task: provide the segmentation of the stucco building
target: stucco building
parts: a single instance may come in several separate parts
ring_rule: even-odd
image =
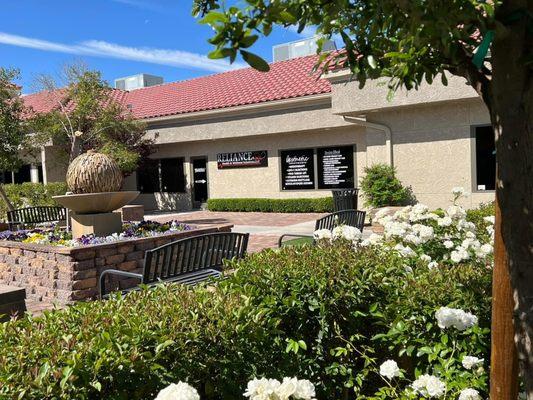
[[[331,188],[357,186],[365,167],[378,163],[394,164],[401,182],[411,187],[416,198],[432,207],[449,205],[451,188],[462,185],[471,193],[465,205],[470,206],[493,199],[495,166],[494,143],[488,112],[479,97],[462,79],[451,77],[447,87],[437,82],[414,91],[396,93],[392,100],[387,100],[387,87],[380,82],[370,82],[362,89],[343,71],[320,78],[311,72],[316,58],[312,56],[273,63],[268,73],[245,69],[129,91],[118,91],[117,99],[127,106],[137,118],[145,120],[148,125],[147,134],[155,138],[157,150],[148,166],[127,178],[125,188],[142,190],[138,200],[149,209],[192,209],[209,198],[303,198],[329,196]],[[47,147],[33,162],[31,178],[46,181],[63,180],[65,166],[54,153],[54,147]],[[44,111],[41,94],[26,96],[25,101],[37,111]]]

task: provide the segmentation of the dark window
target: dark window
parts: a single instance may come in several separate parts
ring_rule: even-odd
[[[142,193],[152,193],[160,191],[159,170],[159,160],[148,159],[144,161],[137,171],[137,182],[138,190]]]
[[[10,171],[3,171],[5,172],[0,172],[0,183],[5,184],[9,184],[13,183],[13,173]]]
[[[496,170],[496,159],[494,134],[491,126],[475,127],[476,171],[476,178],[475,189],[480,190],[495,190]]]
[[[318,181],[318,189],[324,189],[349,188],[354,188],[354,146],[337,146],[317,149]]]
[[[162,191],[174,193],[179,192],[185,192],[185,187],[184,162],[184,158],[169,158],[167,159],[161,159],[160,161],[161,169],[160,167],[161,173]]]
[[[21,183],[27,182],[31,182],[31,175],[30,171],[31,167],[28,163],[27,165],[22,165],[14,174],[14,183],[20,184]]]
[[[315,189],[314,150],[312,149],[296,149],[294,150],[284,150],[280,152],[281,162],[282,190],[296,190]]]

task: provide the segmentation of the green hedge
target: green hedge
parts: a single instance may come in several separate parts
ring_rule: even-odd
[[[314,212],[321,213],[333,211],[333,200],[330,196],[323,198],[308,198],[286,199],[250,198],[235,198],[209,199],[207,204],[210,211],[230,211],[237,212],[241,211],[250,212],[266,212],[289,213],[309,213]]]
[[[468,354],[488,358],[488,327],[490,318],[490,269],[464,265],[450,269],[430,270],[423,264],[413,272],[406,271],[402,260],[392,252],[381,252],[373,247],[356,253],[349,244],[332,247],[306,246],[258,253],[230,266],[236,273],[216,285],[191,289],[175,285],[166,285],[154,290],[146,290],[103,302],[79,303],[62,311],[50,312],[39,318],[26,318],[0,326],[0,398],[47,399],[153,399],[158,390],[172,382],[187,381],[198,389],[203,399],[240,399],[249,379],[256,376],[276,378],[291,376],[308,379],[317,384],[317,399],[368,398],[384,383],[376,370],[381,362],[395,356],[410,377],[416,368],[426,370],[428,349],[441,349],[444,343],[460,338],[454,350],[457,355]],[[480,316],[480,328],[467,336],[451,331],[444,332],[434,324],[434,311],[442,305],[463,308]]]
[[[52,196],[66,194],[64,193],[68,190],[65,182],[55,182],[46,184],[25,182],[21,184],[11,184],[3,185],[5,192],[15,208],[21,208],[29,206],[33,206],[42,205],[46,206],[51,205],[58,205],[52,198]],[[0,200],[0,215],[2,219],[5,219],[7,207],[4,201]]]

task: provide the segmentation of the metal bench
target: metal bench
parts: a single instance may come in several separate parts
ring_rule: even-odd
[[[33,206],[35,207],[30,207],[13,210],[7,212],[7,218],[10,231],[20,227],[24,228],[28,225],[33,225],[43,223],[65,221],[66,219],[66,209],[58,206]]]
[[[138,279],[140,284],[153,285],[164,282],[174,282],[186,284],[195,284],[213,277],[217,278],[222,275],[223,260],[227,259],[242,258],[246,255],[249,234],[226,232],[208,234],[182,239],[145,252],[143,273],[135,273],[112,269],[105,270],[101,273],[99,281],[99,296],[103,299],[107,294],[105,285],[106,277],[112,275],[122,277]],[[125,292],[139,288],[134,287],[122,291]]]
[[[344,210],[329,214],[317,220],[315,224],[315,231],[323,229],[333,230],[336,226],[345,225],[356,227],[362,232],[363,231],[366,212],[358,210]],[[310,235],[284,234],[278,239],[278,247],[282,247],[283,241],[286,238],[314,238]]]

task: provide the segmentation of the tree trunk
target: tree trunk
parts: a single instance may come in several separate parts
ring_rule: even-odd
[[[0,184],[0,197],[5,203],[9,211],[13,211],[15,209],[13,205],[6,194],[2,184]]]
[[[514,316],[515,336],[521,374],[529,400],[533,400],[533,71],[526,61],[533,53],[533,34],[528,31],[528,24],[532,23],[525,10],[533,14],[533,0],[506,0],[498,9],[496,18],[503,23],[497,26],[492,47],[492,66],[493,70],[491,116],[495,132],[498,169],[496,195],[501,211],[501,227],[503,239],[507,253],[515,306]]]
[[[81,140],[82,133],[78,131],[76,132],[75,132],[72,138],[70,154],[69,159],[69,164],[77,157],[81,154],[82,146],[82,138]]]
[[[492,296],[491,355],[490,382],[490,400],[516,400],[518,396],[518,363],[516,347],[514,341],[514,327],[513,320],[514,302],[509,270],[509,265],[501,231],[501,214],[499,205],[496,200],[495,225],[494,262]]]

